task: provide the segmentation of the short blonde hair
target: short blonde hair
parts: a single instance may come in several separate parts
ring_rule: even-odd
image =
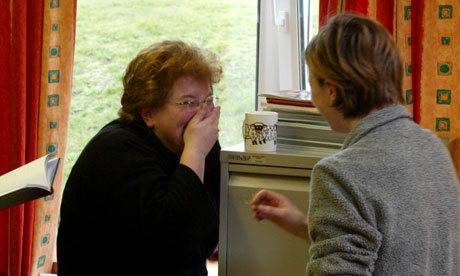
[[[389,105],[404,104],[402,93],[403,68],[399,51],[396,44],[391,35],[381,24],[374,20],[361,16],[349,14],[339,14],[334,16],[320,29],[318,34],[309,43],[305,52],[305,58],[311,74],[322,84],[327,81],[336,86],[338,91],[338,97],[333,106],[343,113],[345,118],[354,118],[368,114],[371,110]]]
[[[140,51],[136,57],[130,62],[125,72],[123,80],[124,91],[121,100],[122,106],[118,113],[121,118],[131,122],[135,120],[141,120],[139,113],[139,107],[149,107],[155,109],[160,108],[164,104],[168,97],[175,81],[181,77],[186,76],[190,76],[208,81],[211,86],[219,82],[222,75],[222,68],[215,54],[187,44],[181,41],[166,40],[152,45],[147,48]]]

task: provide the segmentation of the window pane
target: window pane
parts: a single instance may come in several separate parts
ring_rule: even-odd
[[[67,150],[64,177],[65,181],[76,159],[83,148],[102,126],[117,117],[122,91],[122,76],[127,65],[137,52],[153,43],[166,39],[179,39],[216,52],[223,62],[224,78],[215,88],[221,99],[220,140],[223,147],[242,142],[241,127],[244,111],[255,110],[255,87],[257,28],[257,0],[204,0],[196,1],[176,0],[78,0],[73,90]]]
[[[300,14],[301,21],[304,24],[303,29],[303,50],[305,50],[306,46],[311,39],[316,35],[318,31],[319,21],[319,0],[300,0],[303,6],[301,10],[301,16]],[[308,69],[304,60],[300,63],[303,67],[303,74],[304,76],[302,85],[304,89],[309,90],[308,75]],[[303,53],[301,56],[302,60],[304,58]]]
[[[318,33],[319,19],[319,0],[309,0],[310,4],[310,12],[309,31],[309,35],[308,39],[310,40],[313,37]]]

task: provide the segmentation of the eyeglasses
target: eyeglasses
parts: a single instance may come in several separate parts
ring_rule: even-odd
[[[211,105],[216,106],[219,104],[218,100],[220,99],[216,96],[213,95],[211,96],[202,101],[198,101],[194,100],[179,102],[170,102],[170,104],[185,106],[189,108],[197,108],[203,103],[204,103],[209,106]]]

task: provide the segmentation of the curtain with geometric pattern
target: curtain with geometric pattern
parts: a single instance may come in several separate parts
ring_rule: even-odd
[[[0,5],[0,157],[0,175],[12,170],[50,152],[56,152],[63,162],[66,146],[71,93],[75,30],[76,0],[67,1],[61,0],[1,0]],[[52,195],[22,204],[0,211],[0,275],[18,276],[23,275],[37,275],[51,272],[54,258],[59,201],[63,164],[62,162],[54,182],[54,191]]]
[[[423,127],[431,130],[443,139],[449,147],[458,174],[460,177],[460,153],[459,149],[460,123],[460,33],[458,29],[460,25],[460,1],[453,0],[435,1],[413,0],[320,0],[320,26],[326,22],[328,17],[337,13],[349,11],[378,20],[392,33],[403,56],[405,74],[403,86],[403,95],[406,102],[406,106],[413,116],[415,121]]]

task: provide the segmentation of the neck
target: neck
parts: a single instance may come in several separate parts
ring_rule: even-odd
[[[358,122],[363,118],[367,116],[368,115],[356,118],[346,119],[344,123],[345,132],[347,133],[351,131]]]
[[[376,108],[372,110],[367,114],[359,117],[347,119],[345,119],[344,126],[346,129],[346,131],[347,133],[351,131],[354,127],[360,120],[377,111],[383,108]]]

